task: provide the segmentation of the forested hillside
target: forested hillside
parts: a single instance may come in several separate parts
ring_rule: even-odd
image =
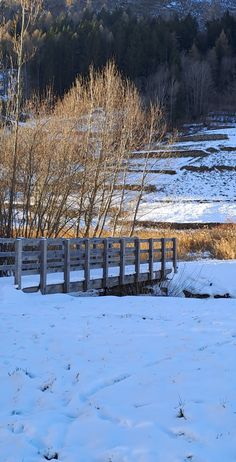
[[[51,86],[56,95],[62,96],[72,85],[77,75],[87,75],[90,66],[97,68],[103,67],[107,61],[113,59],[121,72],[135,82],[142,95],[145,102],[156,101],[165,108],[171,123],[184,119],[196,118],[205,114],[211,110],[230,110],[236,103],[236,18],[227,11],[223,16],[209,20],[202,26],[193,15],[164,17],[137,17],[131,10],[117,9],[110,11],[105,9],[95,12],[90,9],[81,10],[87,5],[86,1],[80,3],[48,0],[44,3],[36,24],[28,28],[24,41],[24,93],[27,98],[33,91],[41,95]],[[17,67],[17,55],[14,45],[15,30],[13,18],[18,2],[11,0],[1,3],[1,49],[0,64],[2,72]],[[147,5],[153,2],[147,1]]]

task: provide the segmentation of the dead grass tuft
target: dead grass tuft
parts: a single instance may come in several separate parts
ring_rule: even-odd
[[[176,237],[178,240],[178,256],[180,259],[191,260],[196,259],[196,257],[200,257],[209,256],[210,258],[221,259],[236,259],[236,224],[222,224],[224,225],[219,225],[213,228],[207,227],[200,229],[176,230],[171,228],[167,229],[153,230],[141,230],[135,234],[142,238]]]

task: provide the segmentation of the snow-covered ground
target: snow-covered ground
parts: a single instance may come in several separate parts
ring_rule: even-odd
[[[226,126],[215,129],[199,128],[193,136],[206,136],[206,140],[193,141],[193,139],[185,142],[181,141],[171,146],[167,146],[168,155],[166,159],[158,158],[158,150],[152,153],[152,157],[148,162],[148,169],[150,173],[147,180],[148,184],[156,187],[156,191],[145,195],[141,204],[138,217],[139,221],[166,222],[179,223],[186,222],[219,223],[236,222],[236,125]],[[131,178],[130,182],[134,184],[140,182],[142,166],[145,160],[138,157],[133,159],[133,166],[134,172],[130,174]],[[227,136],[227,139],[207,139],[211,136],[222,137]],[[176,174],[167,174],[168,170],[174,172]],[[157,172],[164,169],[165,173]]]
[[[46,460],[56,460],[68,462],[234,462],[236,457],[236,380],[235,363],[236,341],[236,299],[210,299],[203,300],[176,298],[140,297],[119,298],[111,297],[79,297],[64,295],[25,294],[14,289],[11,278],[1,278],[0,286],[0,462],[38,462]],[[212,296],[221,288],[232,294],[235,290],[235,275],[236,263],[202,263],[195,268],[187,263],[176,278],[176,286],[189,284],[189,276],[192,275],[192,285],[199,280],[200,265],[204,266],[201,276],[212,290]]]

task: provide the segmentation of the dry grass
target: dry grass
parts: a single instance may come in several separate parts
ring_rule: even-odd
[[[213,141],[217,140],[219,141],[228,139],[228,135],[226,134],[196,134],[191,135],[188,135],[180,136],[179,139],[180,142],[194,142]]]
[[[176,237],[178,240],[178,257],[181,259],[195,259],[199,256],[209,255],[209,257],[219,259],[236,259],[236,224],[224,224],[211,228],[207,226],[201,229],[176,230],[171,228],[167,229],[153,230],[145,230],[137,232],[136,235],[142,238],[159,237]]]

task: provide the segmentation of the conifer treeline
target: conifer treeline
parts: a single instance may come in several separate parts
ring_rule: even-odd
[[[90,64],[99,69],[113,58],[121,72],[136,83],[145,100],[158,100],[166,109],[172,122],[178,119],[198,117],[213,109],[231,109],[236,103],[236,18],[227,13],[219,19],[212,20],[200,27],[194,17],[189,15],[184,18],[174,17],[169,19],[157,18],[137,18],[128,11],[118,10],[111,12],[103,10],[98,13],[87,11],[81,14],[66,11],[57,16],[44,10],[33,29],[28,32],[29,36],[26,46],[35,48],[35,52],[25,66],[26,81],[31,83],[29,87],[43,94],[48,87],[52,86],[57,95],[62,95],[70,88],[78,74],[87,75]],[[11,45],[10,15],[7,19],[7,27],[1,35],[2,66],[9,67],[14,60]]]

